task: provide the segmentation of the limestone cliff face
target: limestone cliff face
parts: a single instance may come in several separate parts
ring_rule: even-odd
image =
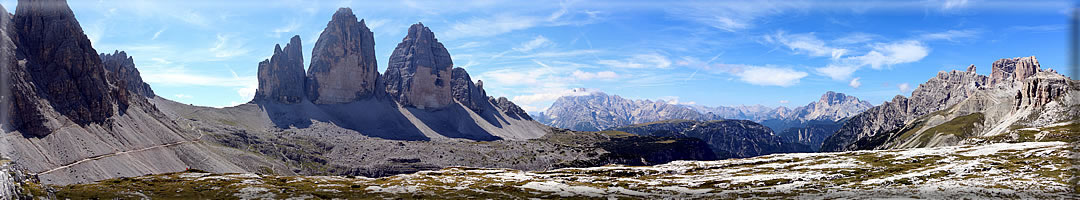
[[[275,45],[274,53],[271,58],[263,61],[259,63],[258,74],[258,86],[255,96],[255,100],[272,100],[288,104],[300,103],[305,97],[305,74],[303,66],[302,44],[299,36],[293,36],[283,50],[279,45]]]
[[[1002,83],[1014,81],[1022,81],[1040,71],[1039,61],[1033,56],[1028,57],[1008,58],[997,60],[992,65],[992,72],[990,76],[990,84],[995,85]]]
[[[116,81],[114,84],[143,97],[152,98],[156,96],[149,84],[144,82],[139,71],[135,66],[133,58],[129,56],[123,51],[115,51],[111,54],[107,54],[103,53],[99,55],[108,75],[111,79]]]
[[[386,82],[386,93],[403,105],[420,108],[435,109],[443,108],[453,102],[451,80],[453,63],[448,51],[435,37],[430,29],[419,23],[411,26],[406,37],[398,45],[392,53],[384,78]]]
[[[75,123],[83,126],[93,123],[101,123],[116,113],[114,106],[118,102],[127,103],[126,95],[110,88],[104,68],[98,55],[93,48],[66,2],[61,0],[19,0],[14,22],[14,32],[18,34],[16,44],[21,54],[30,56],[25,57],[25,68],[38,90],[56,112],[58,112]],[[48,133],[28,131],[30,135],[41,136]],[[38,123],[33,121],[23,121],[30,123]]]
[[[452,72],[452,80],[451,85],[454,99],[474,111],[479,112],[483,111],[482,105],[487,98],[486,92],[483,89],[483,81],[477,81],[475,85],[464,68],[454,68]]]
[[[1016,101],[1015,109],[1020,109],[1024,107],[1039,107],[1065,96],[1070,86],[1068,78],[1062,75],[1051,72],[1046,72],[1044,73],[1039,73],[1028,78],[1023,81],[1015,97]]]
[[[363,20],[358,21],[350,8],[340,8],[334,15],[321,34],[312,51],[312,56],[307,78],[307,97],[316,104],[335,104],[348,103],[372,95],[376,91],[378,74],[374,48],[373,34]]]

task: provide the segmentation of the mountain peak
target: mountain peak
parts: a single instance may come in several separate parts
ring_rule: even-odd
[[[320,35],[312,51],[305,92],[308,99],[317,104],[339,104],[352,102],[375,94],[378,76],[374,45],[373,33],[362,21],[358,21],[350,8],[340,8]]]
[[[276,101],[289,104],[301,102],[305,95],[305,73],[303,67],[303,62],[302,45],[299,36],[293,36],[283,50],[280,45],[275,45],[274,53],[270,59],[260,62],[258,68],[258,87],[256,91],[255,100],[264,99]]]
[[[1039,62],[1033,55],[1028,57],[1005,58],[995,61],[992,65],[992,72],[990,76],[990,84],[993,85],[1000,83],[1012,81],[1021,81],[1032,76],[1037,72],[1041,71]]]
[[[448,51],[435,37],[431,30],[420,23],[410,26],[407,36],[397,45],[392,54],[384,77],[386,81],[386,92],[404,105],[422,108],[432,108],[436,109],[444,107],[453,102],[450,80],[453,63]]]

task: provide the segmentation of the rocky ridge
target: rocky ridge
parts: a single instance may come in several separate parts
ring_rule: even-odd
[[[1002,136],[1012,135],[1013,141],[1040,141],[1036,138],[1014,140],[1024,138],[1022,129],[1044,129],[1053,130],[1071,124],[1069,120],[1080,119],[1077,115],[1068,111],[1079,103],[1065,97],[1070,95],[1075,81],[1051,71],[1042,71],[1035,57],[1024,57],[994,61],[994,70],[990,76],[978,75],[972,66],[966,71],[942,72],[917,88],[909,98],[901,96],[854,117],[822,145],[822,151],[836,151],[947,146],[991,140],[1000,141]],[[1059,133],[1050,131],[1049,135],[1064,134],[1067,139],[1068,131]]]
[[[292,104],[299,103],[305,99],[305,74],[303,64],[302,44],[299,36],[293,36],[283,50],[279,45],[275,45],[274,52],[270,59],[265,60],[259,63],[258,72],[258,87],[254,99],[257,100],[263,99],[276,101],[281,103]]]
[[[126,52],[117,50],[110,54],[103,53],[99,55],[106,70],[108,75],[113,77],[112,79],[117,81],[116,85],[135,93],[144,97],[151,98],[156,96],[150,85],[144,82],[139,71],[135,66],[134,59],[126,54]]]

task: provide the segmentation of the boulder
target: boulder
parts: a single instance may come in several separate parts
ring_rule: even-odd
[[[350,8],[340,8],[334,15],[321,34],[312,51],[312,56],[307,77],[306,91],[308,99],[317,104],[338,104],[352,102],[365,97],[372,96],[376,90],[378,74],[375,55],[373,34],[362,20],[358,21]]]
[[[438,109],[446,106],[453,102],[453,97],[451,89],[451,79],[453,63],[447,49],[435,37],[431,30],[420,23],[411,26],[406,37],[397,46],[391,56],[384,78],[386,85],[385,89],[388,95],[403,105],[425,109]]]
[[[292,104],[301,102],[305,97],[305,84],[306,78],[303,66],[302,44],[299,36],[294,36],[283,50],[279,45],[275,45],[274,53],[271,58],[263,61],[259,63],[258,72],[258,86],[255,96],[255,100],[273,100],[281,103]]]

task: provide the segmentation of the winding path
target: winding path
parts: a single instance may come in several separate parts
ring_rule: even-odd
[[[116,152],[108,154],[93,156],[51,169],[44,171],[31,174],[34,175],[47,174],[55,171],[65,169],[86,162],[97,160],[114,156],[122,155],[130,153],[135,153],[149,150],[159,148],[174,146],[186,143],[197,142],[205,135],[201,130],[197,130],[200,134],[198,138],[191,140],[180,141],[169,143],[156,145],[148,147],[138,149],[123,151]],[[193,129],[191,130],[196,130],[193,126],[189,125]]]

